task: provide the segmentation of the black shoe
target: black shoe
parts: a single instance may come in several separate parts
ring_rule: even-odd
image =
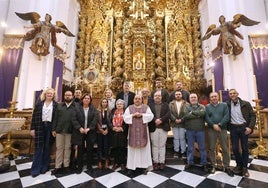
[[[177,158],[181,157],[178,155],[180,155],[179,152],[174,152],[174,156],[172,157]]]
[[[32,174],[31,176],[34,178],[38,176],[40,174]]]
[[[187,157],[186,153],[185,152],[181,154],[181,159],[186,159]]]
[[[92,171],[93,170],[92,165],[87,165],[87,169],[88,171]]]
[[[209,169],[207,164],[203,165],[202,167],[205,172],[209,172]]]
[[[66,174],[70,174],[71,173],[71,169],[70,171],[69,167],[64,167],[63,169],[63,173]]]
[[[249,173],[247,168],[243,168],[242,171],[244,177],[249,177]]]
[[[237,174],[241,174],[242,172],[242,167],[238,166],[236,166],[233,170],[234,173]]]
[[[55,175],[60,173],[60,168],[55,168],[55,169],[51,171],[51,175]]]
[[[81,174],[82,173],[82,169],[76,169],[75,172],[77,174]]]
[[[211,174],[214,174],[216,172],[215,167],[212,167],[210,171]]]
[[[49,170],[41,170],[42,171],[39,173],[44,174]]]
[[[133,170],[128,169],[127,174],[127,176],[132,176],[133,174]]]
[[[225,171],[230,177],[233,177],[234,175],[233,171],[229,168],[226,168]]]
[[[186,164],[184,170],[188,170],[194,165],[189,164]]]

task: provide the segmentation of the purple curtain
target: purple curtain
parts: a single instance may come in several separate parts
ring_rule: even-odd
[[[213,50],[212,53],[212,58],[214,63],[215,63],[214,67],[214,71],[215,87],[215,91],[217,91],[217,92],[221,90],[224,90],[223,77],[224,79],[223,72],[224,74],[223,69],[223,67],[222,52],[217,50]]]
[[[268,89],[267,85],[268,75],[268,49],[264,49],[252,49],[253,59],[253,65],[254,73],[256,77],[257,86],[258,94],[258,98],[261,99],[262,99],[262,107],[263,105],[266,109],[268,106]]]
[[[57,77],[59,77],[59,82],[57,96],[58,96],[58,100],[59,102],[62,101],[62,83],[63,73],[64,63],[60,60],[56,58],[54,58],[54,64],[52,80],[52,88],[56,89],[55,88],[56,82]]]
[[[0,108],[6,108],[10,106],[8,102],[12,100],[12,96],[14,83],[14,78],[18,75],[22,57],[23,49],[21,48],[16,48],[8,49],[10,48],[5,49],[4,47],[3,51],[3,55],[0,64]]]
[[[268,106],[268,86],[267,88],[268,72],[268,35],[258,35],[260,36],[255,36],[251,37],[249,36],[253,60],[253,67],[256,78],[258,94],[258,98],[262,100],[262,101],[261,105],[265,107],[266,109]]]

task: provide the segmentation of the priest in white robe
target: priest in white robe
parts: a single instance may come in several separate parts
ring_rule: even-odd
[[[125,123],[129,125],[128,140],[128,148],[127,163],[127,167],[130,173],[137,168],[145,169],[144,173],[147,173],[147,169],[152,166],[151,148],[150,143],[149,135],[148,124],[153,118],[154,116],[148,105],[142,104],[142,95],[136,95],[134,99],[134,104],[129,106],[125,111],[124,115],[124,119]]]

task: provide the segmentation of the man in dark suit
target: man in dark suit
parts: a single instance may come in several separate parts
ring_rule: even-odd
[[[125,109],[130,105],[134,104],[134,101],[135,93],[131,92],[130,89],[130,83],[129,81],[125,81],[123,84],[123,91],[117,94],[116,98],[116,102],[119,98],[120,99],[124,100],[124,107]]]

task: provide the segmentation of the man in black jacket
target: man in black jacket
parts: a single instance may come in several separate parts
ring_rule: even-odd
[[[236,162],[236,166],[233,171],[238,174],[242,173],[244,177],[249,177],[249,173],[247,169],[248,163],[249,154],[248,149],[248,137],[253,131],[256,121],[256,116],[250,103],[241,99],[238,97],[239,93],[234,89],[230,89],[229,91],[229,95],[230,99],[227,103],[230,113],[230,128],[231,140],[233,152],[235,156]],[[241,144],[242,153],[240,153],[239,148],[239,140]]]
[[[130,105],[134,104],[134,101],[135,93],[131,92],[130,89],[130,83],[129,81],[125,81],[123,84],[123,91],[117,94],[116,98],[116,102],[119,98],[120,99],[124,100],[124,107],[125,109]]]
[[[162,101],[161,91],[156,91],[154,94],[154,103],[149,104],[149,105],[154,116],[153,120],[149,123],[149,128],[152,146],[153,164],[154,171],[158,169],[163,170],[165,165],[166,142],[167,140],[168,131],[170,131],[169,118],[170,120],[170,112],[169,108],[168,103]]]

